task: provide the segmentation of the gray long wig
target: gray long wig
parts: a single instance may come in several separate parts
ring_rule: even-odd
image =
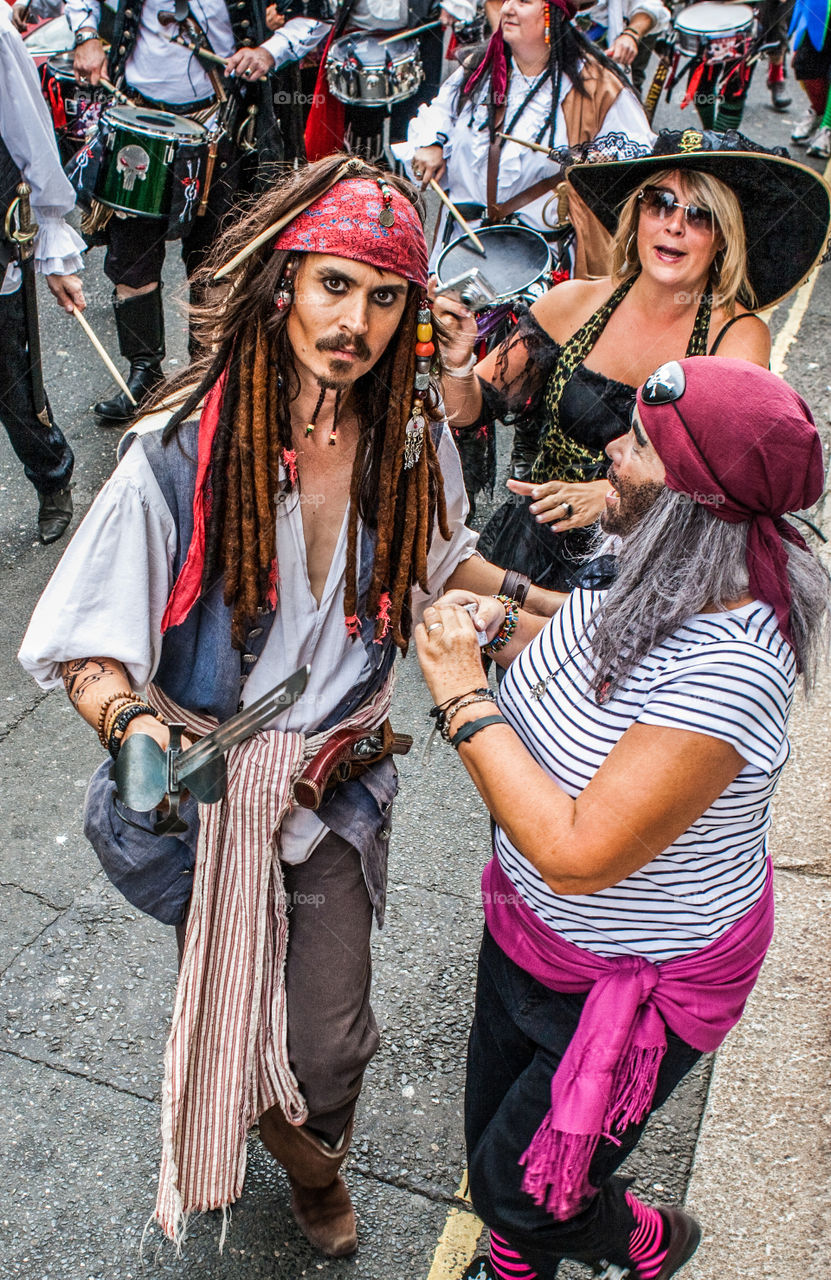
[[[746,524],[729,524],[683,494],[665,489],[632,532],[625,536],[618,560],[618,576],[595,613],[590,645],[594,663],[593,688],[597,691],[608,681],[611,692],[646,655],[690,618],[712,604],[719,608],[747,593]],[[813,687],[821,661],[827,656],[831,631],[831,580],[825,566],[813,555],[787,542],[787,569],[792,598],[791,619],[796,656],[808,691]]]

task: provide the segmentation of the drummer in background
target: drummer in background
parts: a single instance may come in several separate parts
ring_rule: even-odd
[[[16,29],[22,34],[32,25],[43,20],[56,18],[63,12],[64,6],[63,0],[16,0],[11,9],[12,21]]]
[[[12,22],[12,14],[5,4],[0,4],[0,332],[0,418],[29,481],[34,485],[39,497],[38,531],[41,541],[49,544],[62,536],[72,517],[71,479],[74,461],[71,448],[55,422],[47,404],[48,426],[37,419],[29,373],[29,358],[19,269],[10,259],[12,246],[4,238],[5,217],[21,180],[31,188],[31,212],[39,227],[35,245],[35,270],[43,274],[59,305],[69,311],[86,307],[78,272],[82,266],[83,241],[64,219],[75,203],[73,190],[62,171],[51,122],[41,94],[36,68]]]
[[[544,155],[512,142],[502,142],[499,131],[551,147],[579,144],[610,132],[651,147],[654,136],[638,101],[619,70],[569,22],[575,12],[569,0],[504,0],[499,26],[477,63],[472,60],[447,79],[434,101],[420,110],[408,131],[408,153],[397,152],[423,187],[436,178],[473,227],[483,222],[502,223],[513,218],[538,231],[551,231],[559,222],[553,191],[562,179],[562,170]],[[584,211],[578,231],[572,271],[580,276],[607,273],[608,237]],[[456,230],[443,212],[434,246],[432,266]],[[580,204],[575,197],[569,212],[577,218]]]
[[[818,174],[761,148],[750,152],[725,137],[687,132],[661,132],[652,156],[625,162],[576,165],[569,177],[589,207],[615,235],[611,275],[596,281],[567,281],[557,286],[524,313],[503,345],[474,367],[475,321],[456,299],[437,297],[433,314],[453,337],[442,345],[444,402],[452,425],[473,430],[513,412],[517,415],[509,487],[514,495],[496,512],[480,537],[479,548],[490,561],[520,572],[548,589],[570,590],[607,494],[605,445],[627,431],[636,389],[659,363],[696,355],[735,357],[768,366],[770,331],[753,310],[770,307],[797,286],[814,266],[826,243],[829,227],[829,193]]]
[[[112,46],[107,54],[98,33],[101,6],[97,0],[66,0],[66,14],[75,38],[74,70],[79,80],[95,85],[103,74],[141,105],[187,115],[207,109],[216,101],[208,74],[191,50],[171,42],[175,28],[160,24],[159,12],[174,8],[170,0],[119,0]],[[163,379],[165,335],[161,277],[165,253],[164,224],[153,218],[110,218],[104,272],[115,286],[113,301],[121,355],[131,363],[127,383],[138,405],[145,402]],[[292,56],[302,56],[303,35],[288,23],[270,36],[265,23],[265,5],[256,0],[202,0],[195,12],[214,52],[227,58],[227,74],[251,83],[263,80],[274,67]],[[221,141],[206,213],[194,218],[180,248],[189,279],[203,261],[244,177],[242,171],[246,156],[230,139]],[[284,156],[271,94],[264,83],[255,97],[257,165],[261,175]],[[136,412],[123,392],[94,406],[94,411],[106,426],[124,423]],[[299,19],[307,35],[320,25],[312,19]],[[326,33],[322,27],[311,47]]]
[[[659,0],[600,0],[596,3],[579,4],[577,23],[586,33],[589,39],[605,48],[610,59],[625,69],[639,95],[642,91],[647,65],[652,52],[651,40],[668,28],[671,18],[670,10]],[[643,43],[647,35],[651,42]]]

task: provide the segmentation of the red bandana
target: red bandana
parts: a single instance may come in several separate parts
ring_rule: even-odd
[[[386,201],[376,181],[365,178],[346,178],[339,182],[289,223],[277,237],[274,246],[275,251],[295,250],[303,252],[328,254],[363,263],[394,273],[426,289],[428,277],[428,255],[424,233],[418,213],[408,199],[392,187],[388,188],[391,197]],[[392,216],[392,225],[384,226],[380,217],[387,206]]]
[[[681,361],[687,386],[677,404],[645,405],[638,391],[638,409],[644,428],[666,469],[666,486],[709,508],[715,516],[730,523],[748,522],[747,559],[750,594],[775,608],[781,633],[792,644],[790,617],[791,595],[786,571],[787,555],[782,539],[807,549],[804,539],[782,515],[811,507],[822,494],[824,479],[822,447],[809,407],[783,380],[760,366],[738,359],[695,357]]]

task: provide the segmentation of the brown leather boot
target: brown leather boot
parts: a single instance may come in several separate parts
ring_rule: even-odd
[[[259,1132],[264,1145],[287,1172],[292,1190],[291,1206],[294,1217],[305,1236],[318,1250],[330,1257],[343,1257],[354,1253],[357,1248],[356,1220],[348,1190],[339,1172],[350,1146],[354,1120],[349,1121],[337,1148],[331,1147],[304,1127],[290,1125],[278,1107],[273,1107],[259,1118]]]

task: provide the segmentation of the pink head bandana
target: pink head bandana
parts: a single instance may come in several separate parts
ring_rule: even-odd
[[[747,555],[750,593],[774,607],[782,635],[792,644],[790,617],[791,596],[786,571],[787,555],[781,539],[807,549],[804,539],[783,517],[786,512],[810,508],[823,491],[824,473],[821,442],[808,406],[797,393],[775,374],[745,360],[694,356],[679,362],[685,374],[686,390],[675,403],[644,404],[641,389],[638,393],[638,410],[646,432],[666,468],[666,486],[707,507],[719,518],[730,523],[748,522]]]
[[[344,178],[297,216],[278,235],[274,244],[275,251],[295,250],[301,252],[327,254],[363,263],[397,274],[426,289],[428,280],[428,254],[423,228],[416,208],[393,187],[386,187],[383,195],[377,182],[370,178]]]

